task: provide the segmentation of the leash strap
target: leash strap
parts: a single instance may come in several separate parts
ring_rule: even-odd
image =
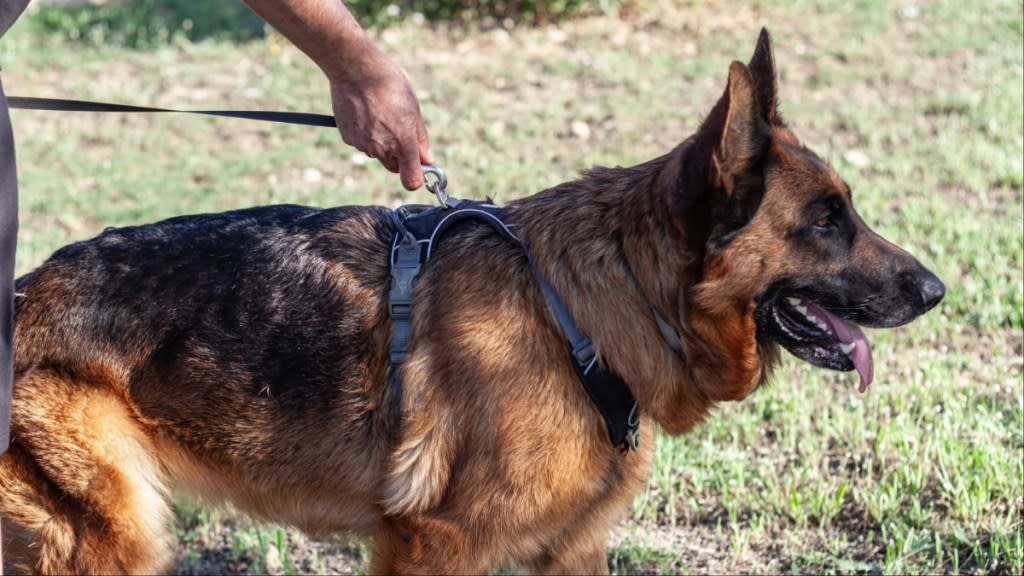
[[[11,96],[7,99],[9,107],[19,109],[76,112],[131,113],[181,113],[236,118],[301,125],[325,127],[336,127],[334,116],[310,113],[267,111],[222,110],[183,110],[125,105],[78,100]]]

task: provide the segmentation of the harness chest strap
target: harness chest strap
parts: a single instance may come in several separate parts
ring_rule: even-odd
[[[618,375],[600,365],[591,341],[580,332],[564,304],[551,287],[538,273],[526,248],[521,241],[504,222],[502,208],[489,202],[452,200],[446,209],[418,205],[402,206],[392,214],[397,231],[392,243],[390,260],[392,281],[389,296],[389,310],[392,320],[391,372],[396,384],[400,386],[396,368],[406,359],[411,333],[411,309],[413,285],[424,264],[431,256],[434,244],[452,224],[467,219],[480,220],[490,225],[504,238],[524,250],[544,295],[570,346],[574,369],[586,392],[603,417],[612,444],[625,450],[636,450],[639,445],[639,422],[638,405],[630,390]],[[664,322],[658,316],[659,326]]]
[[[574,361],[573,367],[585,390],[604,418],[610,439],[615,446],[630,450],[636,450],[639,446],[639,422],[638,405],[632,393],[618,374],[599,365],[591,340],[580,332],[564,304],[549,284],[540,277],[531,259],[528,260],[549,305],[570,345]]]

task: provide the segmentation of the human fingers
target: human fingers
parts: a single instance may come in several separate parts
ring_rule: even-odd
[[[400,173],[400,165],[399,161],[391,151],[385,151],[379,154],[370,154],[370,157],[377,160],[382,166],[390,172],[395,173]]]
[[[429,142],[429,141],[425,127],[421,119],[417,126],[417,141],[420,160],[420,164],[433,165],[435,161]]]
[[[400,176],[403,186],[408,190],[415,190],[422,186],[424,182],[421,166],[421,154],[418,140],[415,134],[407,131],[399,137],[397,152]]]

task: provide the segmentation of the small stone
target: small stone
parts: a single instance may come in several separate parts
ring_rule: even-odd
[[[322,173],[318,169],[314,168],[307,168],[303,170],[303,179],[307,182],[313,183],[322,180]]]
[[[563,30],[559,28],[552,28],[547,31],[548,39],[552,42],[558,44],[564,43],[568,38],[568,33]]]
[[[585,122],[577,120],[572,122],[570,128],[572,134],[577,138],[581,140],[588,140],[591,134],[591,130],[588,124]]]
[[[864,168],[870,165],[870,158],[862,151],[856,149],[852,149],[845,152],[843,156],[844,160],[851,165],[858,168]]]
[[[898,10],[899,15],[904,19],[909,20],[915,19],[920,14],[920,10],[918,6],[912,4],[903,7]]]
[[[504,121],[499,120],[492,123],[488,128],[488,134],[491,138],[495,139],[499,139],[503,137],[505,133],[506,129],[506,125]]]
[[[278,551],[277,546],[272,544],[267,546],[264,558],[264,568],[267,574],[277,575],[278,574],[284,574],[285,570]]]

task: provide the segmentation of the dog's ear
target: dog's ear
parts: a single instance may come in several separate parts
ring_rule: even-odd
[[[753,82],[758,101],[761,117],[769,124],[776,124],[778,120],[777,103],[777,75],[771,36],[766,28],[762,28],[755,51],[748,66]]]
[[[732,63],[729,73],[728,86],[716,109],[724,109],[724,120],[721,130],[719,140],[713,151],[713,167],[712,180],[715,185],[732,191],[734,179],[741,176],[757,162],[764,152],[768,138],[764,123],[760,116],[757,94],[749,71],[745,65],[737,61]]]

